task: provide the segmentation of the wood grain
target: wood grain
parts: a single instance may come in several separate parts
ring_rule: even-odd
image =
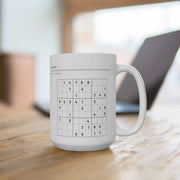
[[[49,119],[33,109],[14,109],[6,108],[0,109],[0,179],[64,179],[118,179],[180,179],[180,173],[180,106],[169,106],[156,109],[148,113],[143,129],[135,135],[128,137],[116,137],[116,141],[112,144],[110,148],[106,150],[94,152],[70,152],[57,149],[50,141],[49,136]],[[135,121],[138,116],[118,116],[118,121],[124,126],[131,126]]]

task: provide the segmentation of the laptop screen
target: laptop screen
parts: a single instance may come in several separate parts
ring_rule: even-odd
[[[132,64],[141,74],[144,80],[146,88],[147,98],[147,108],[149,109],[153,102],[157,94],[168,71],[171,66],[180,45],[180,30],[174,32],[168,33],[161,35],[153,37],[147,38],[142,45],[139,50]],[[125,77],[118,90],[117,97],[117,101],[130,103],[134,104],[138,104],[139,102],[139,98],[137,86],[135,81],[131,75],[127,74]]]

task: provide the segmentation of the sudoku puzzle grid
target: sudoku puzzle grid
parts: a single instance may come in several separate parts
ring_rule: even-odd
[[[107,133],[107,79],[58,79],[57,82],[57,135],[62,136],[80,137],[99,136],[105,136]]]

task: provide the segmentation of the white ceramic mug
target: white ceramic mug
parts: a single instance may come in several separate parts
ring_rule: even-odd
[[[106,149],[113,143],[116,135],[125,136],[135,134],[142,126],[145,118],[146,110],[146,93],[144,83],[142,78],[138,71],[134,67],[127,65],[116,65],[116,55],[112,54],[98,53],[79,53],[77,54],[60,54],[51,56],[50,67],[50,71],[51,75],[50,80],[50,98],[51,102],[50,113],[50,132],[51,140],[57,148],[66,150],[79,151],[90,151]],[[123,129],[116,124],[115,104],[116,102],[116,75],[122,72],[126,72],[131,74],[135,79],[138,87],[140,100],[140,107],[139,116],[135,126],[130,129]]]

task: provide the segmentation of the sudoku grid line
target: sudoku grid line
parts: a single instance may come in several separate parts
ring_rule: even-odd
[[[101,136],[105,136],[107,133],[107,79],[58,79],[57,82],[57,135],[61,136],[80,137],[84,137],[95,136],[93,137]]]

